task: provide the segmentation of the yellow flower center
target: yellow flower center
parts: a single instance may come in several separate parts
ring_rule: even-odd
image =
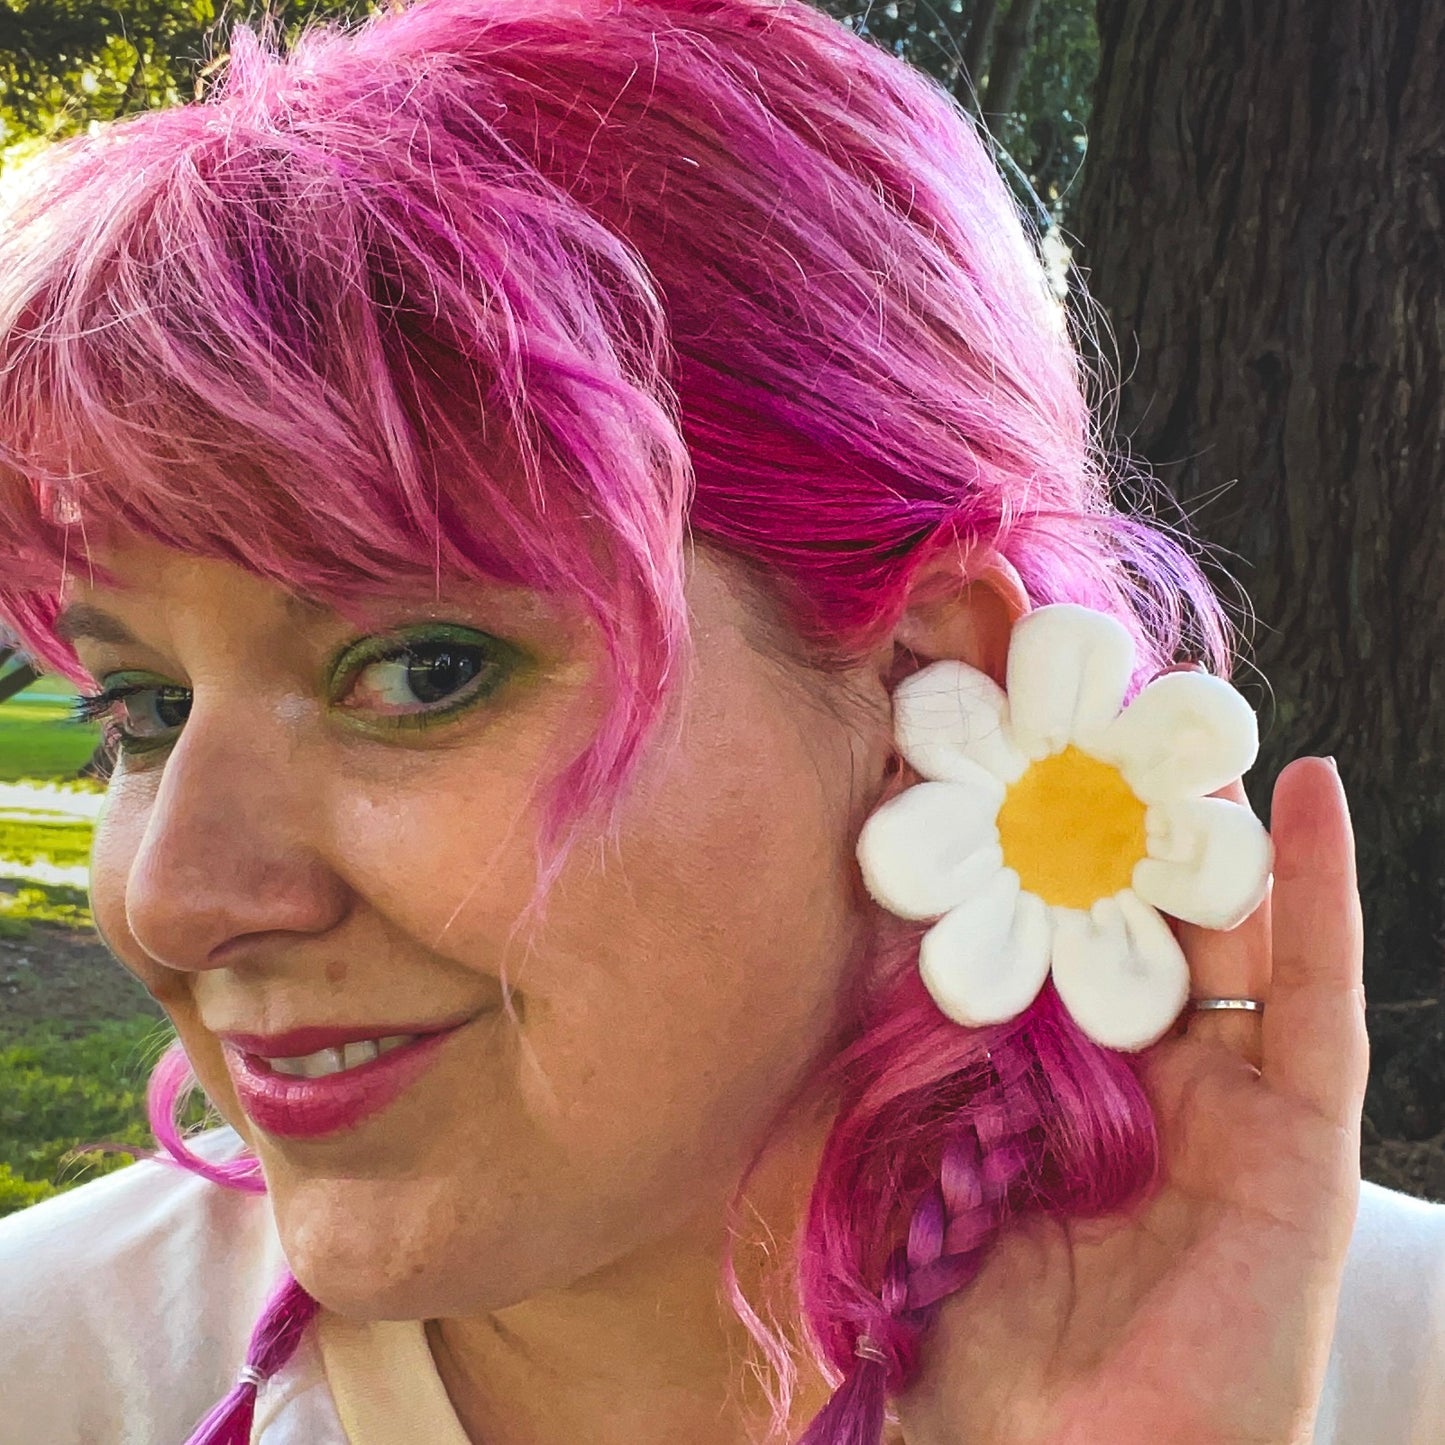
[[[1018,872],[1023,887],[1053,906],[1084,909],[1130,885],[1134,867],[1146,854],[1145,807],[1116,768],[1072,746],[1032,764],[1009,789],[996,819],[1006,865]]]

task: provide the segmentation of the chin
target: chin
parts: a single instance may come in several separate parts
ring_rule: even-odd
[[[587,1268],[569,1269],[562,1251],[549,1249],[533,1214],[530,1228],[519,1219],[506,1225],[477,1218],[475,1201],[468,1210],[436,1191],[436,1181],[390,1182],[371,1189],[363,1180],[309,1179],[273,1199],[278,1232],[289,1265],[298,1282],[327,1309],[356,1321],[469,1317],[507,1308],[541,1292],[573,1283]]]
[[[425,1263],[402,1276],[377,1258],[343,1263],[334,1258],[291,1257],[289,1244],[286,1249],[293,1273],[303,1287],[326,1309],[355,1321],[416,1320],[475,1317],[490,1314],[523,1302],[551,1284],[564,1281],[541,1281],[530,1287],[514,1270],[499,1279],[489,1271],[474,1269],[463,1276],[451,1262]]]

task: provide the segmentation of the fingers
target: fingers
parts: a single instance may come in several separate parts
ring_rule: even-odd
[[[1341,1123],[1357,1128],[1368,1067],[1363,985],[1363,926],[1356,878],[1354,842],[1346,798],[1338,774],[1326,759],[1308,757],[1295,760],[1280,773],[1273,796],[1272,830],[1275,852],[1272,909],[1272,973],[1268,1005],[1262,1019],[1263,1070],[1266,1082]]]
[[[1268,893],[1255,912],[1232,930],[1214,930],[1183,922],[1177,924],[1177,935],[1191,967],[1191,998],[1217,997],[1269,999],[1271,982],[1271,898]],[[1257,1069],[1262,1063],[1261,1014],[1246,1012],[1224,1011],[1191,1012],[1186,1016],[1186,1031],[1190,1037],[1216,1040],[1248,1060]],[[1214,794],[1247,807],[1251,805],[1239,780]]]

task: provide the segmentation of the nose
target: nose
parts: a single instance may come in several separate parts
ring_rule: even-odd
[[[227,966],[241,947],[265,935],[320,935],[335,927],[346,915],[351,893],[328,857],[322,777],[314,752],[278,723],[256,731],[254,710],[246,709],[250,721],[193,703],[191,714],[166,760],[132,857],[116,859],[107,874],[123,881],[125,922],[132,939],[156,962],[179,971]],[[107,816],[107,825],[128,832],[120,816]]]

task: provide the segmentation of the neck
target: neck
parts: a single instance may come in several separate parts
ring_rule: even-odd
[[[682,1439],[701,1445],[737,1445],[766,1437],[770,1416],[766,1396],[750,1363],[764,1359],[724,1295],[720,1270],[729,1234],[725,1207],[694,1219],[675,1234],[652,1242],[565,1289],[553,1291],[488,1316],[428,1321],[427,1334],[437,1368],[465,1432],[476,1445],[552,1445],[559,1440],[586,1440],[591,1445],[645,1445]],[[827,1127],[815,1120],[782,1132],[754,1173],[739,1211],[748,1235],[735,1245],[735,1266],[746,1299],[766,1317],[760,1301],[772,1302],[782,1322],[792,1313],[791,1298],[765,1268],[765,1255],[786,1259],[801,1222]],[[826,1401],[829,1391],[802,1348],[795,1321],[783,1324],[799,1373],[789,1425],[791,1439]]]

